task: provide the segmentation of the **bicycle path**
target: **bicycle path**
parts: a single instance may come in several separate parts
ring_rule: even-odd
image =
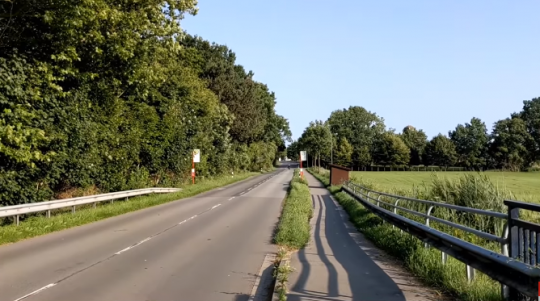
[[[305,176],[309,183],[314,209],[314,214],[311,220],[311,238],[308,246],[292,255],[290,264],[294,270],[289,276],[288,287],[289,291],[287,300],[292,301],[322,300],[329,301],[356,300],[363,301],[419,301],[446,300],[433,290],[424,287],[408,272],[396,262],[376,248],[365,238],[355,228],[349,221],[347,213],[334,201],[329,192],[315,177],[306,172]]]

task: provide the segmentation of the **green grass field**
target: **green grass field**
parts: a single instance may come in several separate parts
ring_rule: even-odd
[[[468,172],[353,172],[352,176],[365,180],[374,184],[384,190],[389,192],[402,190],[412,190],[414,185],[430,185],[434,176],[445,178],[454,179],[458,178]],[[540,172],[484,172],[491,180],[501,188],[509,190],[516,195],[517,200],[540,203]]]

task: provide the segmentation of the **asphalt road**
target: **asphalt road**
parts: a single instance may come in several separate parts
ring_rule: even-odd
[[[292,170],[279,169],[271,174],[263,175],[191,198],[181,200],[24,241],[0,247],[0,301],[30,300],[53,301],[73,300],[98,301],[128,300],[133,301],[173,301],[186,300],[193,301],[248,300],[266,255],[277,251],[271,243],[272,234],[280,213],[280,207],[292,175]]]

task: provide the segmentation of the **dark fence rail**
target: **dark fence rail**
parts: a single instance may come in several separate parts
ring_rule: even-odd
[[[432,246],[441,251],[442,262],[446,264],[447,254],[466,264],[466,272],[468,280],[473,281],[476,269],[501,283],[501,294],[504,299],[509,301],[538,300],[540,276],[540,269],[536,268],[540,260],[540,225],[532,223],[519,219],[520,210],[540,211],[539,205],[515,201],[504,201],[508,208],[508,214],[494,211],[484,210],[401,196],[375,191],[349,181],[342,186],[342,190],[353,197],[372,212],[393,225],[423,241],[426,247]],[[489,233],[431,215],[435,208],[441,208],[478,215],[500,220],[504,225],[500,236]],[[463,240],[449,234],[430,227],[430,220],[477,236],[500,245],[500,253],[485,248]],[[405,207],[399,202],[412,203],[418,205]],[[421,208],[426,211],[420,213]]]

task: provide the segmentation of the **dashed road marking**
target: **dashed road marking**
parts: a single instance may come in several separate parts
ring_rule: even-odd
[[[33,295],[37,294],[42,291],[55,286],[58,283],[51,283],[41,288],[26,295],[15,300],[13,301],[19,301],[27,298]]]
[[[214,206],[210,209],[212,210],[220,206],[222,204],[218,204]]]
[[[150,240],[153,237],[149,237],[137,243],[122,250],[114,254],[116,255],[120,255],[120,254],[125,252],[139,245],[140,245],[145,242]]]

